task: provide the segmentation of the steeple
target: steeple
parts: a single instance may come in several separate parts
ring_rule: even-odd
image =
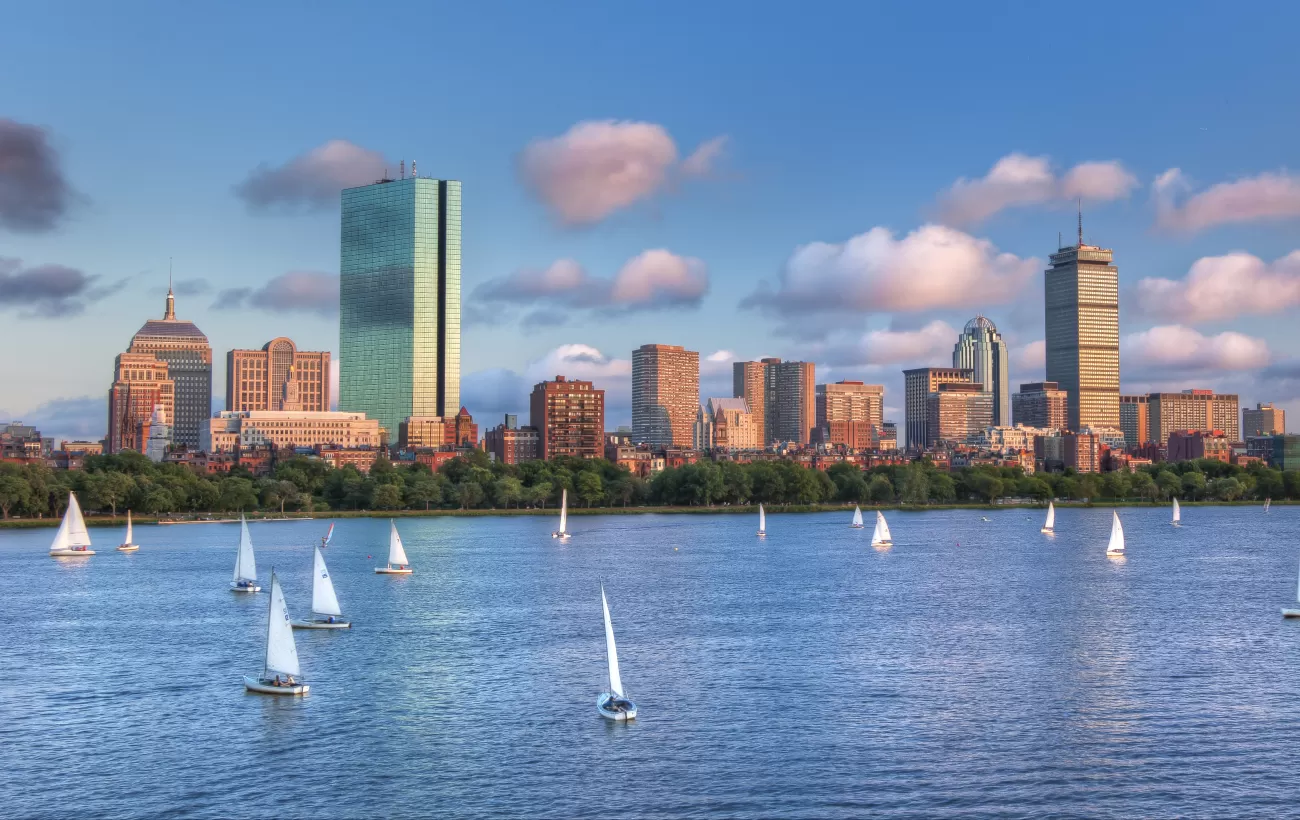
[[[282,390],[281,406],[280,409],[284,411],[301,411],[302,407],[299,397],[299,389],[292,364],[290,364]]]
[[[172,273],[170,259],[169,262],[169,288],[166,300],[166,305],[164,319],[166,321],[175,321],[174,298],[172,283]]]

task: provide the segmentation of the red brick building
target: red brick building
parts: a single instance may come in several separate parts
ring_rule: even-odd
[[[530,426],[538,430],[540,458],[549,460],[561,455],[583,458],[601,458],[604,453],[604,390],[595,389],[591,381],[570,381],[558,374],[554,380],[536,384],[530,398]]]

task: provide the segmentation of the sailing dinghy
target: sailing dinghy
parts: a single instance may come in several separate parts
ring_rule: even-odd
[[[602,582],[601,591],[607,649],[608,675],[608,691],[602,692],[598,698],[597,705],[599,714],[606,719],[617,721],[634,720],[637,715],[637,705],[625,696],[619,671],[616,644],[609,610]]]
[[[1054,526],[1055,516],[1054,503],[1049,500],[1049,507],[1045,523],[1039,532],[1046,534],[1054,534]]]
[[[76,495],[70,492],[68,506],[49,549],[49,555],[57,557],[84,557],[94,555],[95,551],[90,548],[91,542]]]
[[[1283,608],[1282,612],[1283,618],[1300,618],[1300,609],[1295,609]],[[1297,584],[1297,601],[1300,602],[1300,583]]]
[[[127,552],[138,551],[139,545],[133,542],[133,532],[131,512],[129,509],[126,514],[128,519],[124,542],[116,548],[118,551]]]
[[[335,524],[332,522],[329,527],[325,536],[323,536],[321,546],[322,548],[327,547],[332,539],[332,535],[334,531]]]
[[[291,623],[294,628],[309,629],[343,629],[351,627],[351,623],[343,618],[338,600],[320,548],[314,550],[312,598],[311,610],[315,617],[305,620],[296,620]]]
[[[1263,513],[1268,513],[1271,505],[1271,498],[1266,498],[1263,509]]]
[[[862,529],[864,528],[864,523],[862,514],[860,508],[855,504],[855,509],[851,524],[851,528]]]
[[[1125,555],[1125,539],[1122,526],[1119,518],[1117,512],[1113,512],[1113,521],[1111,533],[1106,552],[1107,556],[1117,557]]]
[[[892,546],[892,537],[887,523],[881,511],[877,510],[876,522],[872,537],[872,547],[885,547]]]
[[[1174,497],[1173,501],[1172,526],[1177,527],[1181,527],[1181,514],[1180,505],[1178,499]]]
[[[244,676],[243,680],[248,691],[265,694],[286,695],[302,695],[308,692],[309,686],[299,681],[301,673],[286,602],[281,587],[273,569],[268,617],[267,641],[263,673],[258,677]]]
[[[410,566],[394,521],[390,520],[390,546],[388,559],[386,567],[377,567],[374,571],[378,574],[411,574],[412,570]]]
[[[561,505],[559,529],[552,533],[552,537],[564,540],[570,539],[570,533],[567,532],[567,488],[562,490],[562,501]]]
[[[257,574],[253,547],[245,519],[241,512],[241,529],[240,540],[231,588],[232,592],[249,593],[258,593],[261,589],[256,583]]]
[[[759,525],[757,533],[758,537],[765,537],[766,533],[765,516],[765,510],[761,502],[759,505]]]

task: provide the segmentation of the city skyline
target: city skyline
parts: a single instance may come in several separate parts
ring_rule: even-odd
[[[225,383],[224,351],[259,346],[274,332],[338,358],[338,192],[419,161],[421,175],[466,181],[462,403],[482,418],[526,410],[530,385],[561,372],[606,388],[610,426],[631,423],[631,351],[648,338],[701,351],[701,396],[727,396],[731,362],[773,357],[813,362],[820,383],[852,379],[885,385],[885,417],[903,422],[902,369],[943,364],[961,323],[976,312],[991,317],[1009,342],[1011,385],[1045,380],[1041,276],[1058,231],[1072,235],[1075,197],[1083,197],[1086,240],[1120,254],[1121,392],[1132,395],[1203,387],[1300,412],[1300,364],[1282,311],[1296,304],[1295,176],[1285,171],[1300,119],[1231,55],[1270,60],[1271,77],[1294,75],[1290,52],[1229,44],[1218,74],[1183,52],[1184,37],[1215,32],[1217,17],[1185,13],[1176,37],[1156,10],[1129,10],[1115,45],[1138,44],[1165,57],[1158,72],[1135,50],[1116,59],[1091,54],[1040,76],[1005,80],[1013,48],[971,72],[968,37],[932,31],[920,13],[892,11],[873,21],[898,35],[874,53],[849,55],[832,71],[802,44],[781,60],[737,59],[734,72],[690,55],[671,73],[636,66],[664,37],[632,30],[607,77],[590,78],[586,61],[554,63],[546,82],[503,69],[482,71],[484,56],[457,53],[471,78],[464,90],[440,90],[437,115],[409,105],[410,89],[388,79],[421,71],[422,58],[384,53],[381,37],[358,43],[359,24],[324,13],[309,21],[267,11],[309,35],[295,45],[304,67],[270,67],[258,80],[293,97],[294,122],[221,84],[238,64],[171,45],[174,32],[197,27],[185,8],[130,30],[96,9],[56,26],[48,9],[15,11],[15,59],[44,57],[49,72],[0,90],[0,147],[33,162],[36,195],[0,215],[0,343],[34,352],[0,365],[0,414],[74,439],[102,435],[112,361],[164,294],[167,260],[175,256],[181,310],[213,341],[213,387]],[[910,65],[909,48],[932,36],[934,71],[906,77],[898,96],[878,101],[869,117],[834,104],[886,66]],[[509,32],[477,11],[460,9],[450,24],[509,39],[521,66],[538,59],[536,34],[555,25],[532,10]],[[1064,87],[1080,88],[1084,105],[1104,107],[1112,127],[1100,132],[1044,120],[1042,98]],[[1055,12],[1002,29],[954,6],[954,21],[1002,45],[1066,19]],[[714,10],[674,40],[689,52],[736,24]],[[56,59],[61,54],[101,62],[93,94],[77,93],[86,79]],[[745,32],[756,46],[788,41],[789,31],[759,20]],[[611,182],[593,159],[634,162],[645,175]],[[154,129],[129,127],[161,94],[174,102]],[[1195,83],[1258,89],[1258,94],[1208,102]],[[983,129],[958,141],[939,138],[953,118],[977,118]],[[372,99],[339,113],[336,92],[365,88]],[[143,64],[119,52],[136,39],[160,45]],[[1154,91],[1132,77],[1165,77],[1158,113],[1149,106]],[[995,75],[1011,85],[992,107],[983,89]],[[165,59],[175,76],[131,82]],[[353,51],[346,72],[329,61],[345,41]],[[1223,281],[1255,283],[1218,299]],[[758,93],[754,79],[776,81],[776,93]]]

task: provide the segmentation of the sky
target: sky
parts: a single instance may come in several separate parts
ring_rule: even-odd
[[[0,420],[21,419],[56,437],[102,438],[114,359],[147,318],[161,317],[171,264],[179,317],[196,322],[214,345],[214,394],[224,395],[224,353],[289,335],[302,349],[338,351],[339,190],[417,161],[420,174],[463,181],[463,402],[483,425],[526,408],[531,384],[557,374],[592,379],[607,390],[608,427],[630,423],[630,351],[644,343],[680,344],[702,353],[701,398],[730,395],[730,362],[768,356],[815,361],[819,382],[853,378],[886,385],[886,417],[902,422],[902,369],[948,363],[960,327],[977,313],[993,319],[1011,347],[1013,385],[1043,379],[1042,271],[1059,238],[1072,245],[1081,200],[1085,242],[1114,249],[1120,273],[1122,392],[1208,388],[1283,405],[1300,425],[1300,203],[1297,6],[1281,4],[1097,3],[1054,6],[948,3],[352,3],[102,4],[46,2],[0,6],[7,36],[0,57],[0,350]]]

